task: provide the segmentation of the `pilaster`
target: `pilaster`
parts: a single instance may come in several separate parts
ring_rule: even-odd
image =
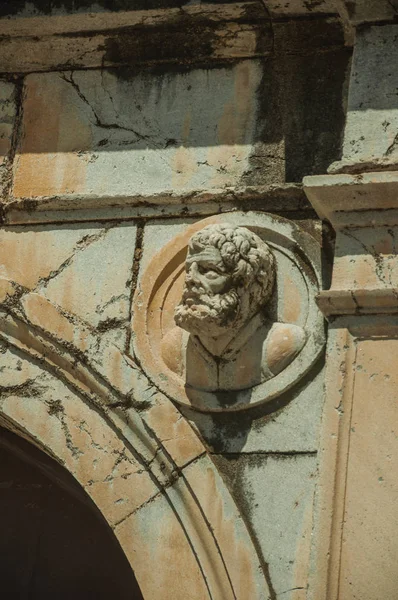
[[[337,233],[331,287],[319,294],[317,301],[329,323],[325,406],[322,425],[320,476],[317,495],[315,540],[310,595],[311,600],[377,600],[396,596],[396,574],[393,567],[398,550],[398,520],[397,516],[398,486],[396,471],[398,455],[398,363],[398,142],[397,75],[396,66],[398,25],[390,24],[366,25],[357,31],[350,85],[342,159],[330,167],[328,175],[306,177],[303,182],[307,196],[320,217],[329,221]]]

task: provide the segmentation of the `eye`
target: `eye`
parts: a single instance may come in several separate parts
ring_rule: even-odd
[[[220,277],[220,274],[215,271],[211,270],[210,270],[205,273],[206,278],[212,280],[216,279]]]

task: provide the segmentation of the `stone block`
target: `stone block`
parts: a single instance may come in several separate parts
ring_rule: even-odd
[[[68,264],[72,256],[103,233],[103,226],[96,225],[83,227],[78,224],[41,227],[40,225],[31,228],[9,227],[3,228],[0,233],[0,276],[11,280],[24,287],[31,289],[43,284]]]
[[[164,194],[178,194],[199,189],[206,191],[237,185],[247,170],[255,141],[255,126],[259,116],[257,92],[262,76],[261,63],[254,61],[244,61],[231,68],[164,73],[156,75],[138,74],[122,77],[106,71],[95,71],[51,73],[28,76],[26,81],[23,126],[23,134],[15,161],[13,194],[15,198],[39,198],[63,195],[78,204],[81,197],[95,199],[97,207],[102,199],[110,196],[117,201],[124,197],[151,198]]]
[[[344,139],[342,160],[331,167],[330,171],[372,170],[372,166],[387,167],[398,163],[398,107],[397,103],[398,73],[396,67],[398,60],[398,25],[385,25],[381,26],[369,26],[358,30],[354,54],[350,81],[347,116]]]
[[[350,21],[357,26],[366,23],[374,23],[378,21],[386,21],[394,19],[398,12],[398,5],[397,0],[345,0],[345,3]]]
[[[350,53],[344,48],[341,24],[335,19],[321,19],[316,22],[298,19],[274,23],[275,50],[273,58],[266,63],[256,59],[242,60],[226,67],[214,66],[210,69],[166,66],[162,70],[136,71],[130,69],[121,71],[91,70],[36,73],[26,77],[21,135],[14,163],[12,197],[4,210],[16,221],[18,210],[29,211],[24,220],[32,223],[39,218],[36,211],[49,211],[46,219],[55,220],[61,217],[53,211],[81,210],[77,217],[87,219],[87,210],[104,211],[134,205],[141,209],[134,216],[149,216],[163,212],[167,214],[180,204],[193,214],[216,211],[220,205],[236,206],[236,202],[250,200],[252,209],[256,199],[273,207],[297,205],[297,191],[287,187],[282,193],[283,203],[276,199],[276,190],[291,182],[300,182],[304,174],[325,172],[328,165],[339,157],[341,132],[344,121],[342,93]],[[175,208],[174,215],[183,214]],[[213,200],[214,208],[207,207]]]
[[[269,574],[276,600],[305,600],[307,596],[308,572],[312,526],[312,510],[314,487],[317,465],[316,456],[291,455],[269,456],[254,454],[237,459],[219,458],[217,464],[221,465],[223,472],[229,479],[240,506],[244,511],[253,529],[262,554],[269,567]]]
[[[92,328],[98,328],[98,349],[102,353],[110,343],[114,343],[120,348],[124,348],[126,341],[126,332],[129,324],[130,302],[130,290],[135,249],[136,227],[132,224],[105,224],[35,227],[29,229],[13,228],[4,228],[0,235],[0,276],[11,280],[24,287],[34,290],[68,313],[78,317]]]
[[[385,339],[358,340],[356,351],[355,363],[348,366],[355,372],[352,396],[352,409],[350,425],[349,451],[347,458],[346,491],[344,501],[344,512],[342,532],[342,546],[339,595],[350,600],[356,597],[372,600],[393,597],[395,593],[396,576],[391,566],[398,549],[398,521],[395,509],[398,496],[398,488],[395,472],[395,460],[398,450],[398,441],[396,389],[397,380],[395,359],[398,345],[397,339]],[[395,322],[391,320],[391,328],[387,326],[388,331],[392,333]],[[351,399],[344,397],[344,404],[348,405]]]
[[[68,312],[77,315],[95,327],[100,326],[106,330],[107,324],[126,323],[129,317],[131,276],[135,249],[136,226],[129,223],[125,224],[100,227],[95,235],[86,234],[77,251],[70,257],[70,262],[47,282],[40,286],[39,291],[47,298]]]
[[[191,540],[184,535],[177,516],[171,510],[166,496],[160,494],[152,501],[125,519],[115,528],[115,532],[130,562],[134,567],[134,571],[144,597],[165,600],[172,598],[188,598],[194,600],[208,600],[208,591],[199,566],[190,547]],[[173,556],[179,557],[178,561],[170,561],[171,547]],[[158,569],[148,568],[148,565],[158,565]],[[183,575],[189,572],[189,578]],[[163,564],[167,564],[167,568],[163,568]]]

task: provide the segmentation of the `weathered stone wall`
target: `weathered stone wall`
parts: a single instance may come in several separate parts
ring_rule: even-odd
[[[138,332],[131,329],[132,305],[151,259],[189,225],[209,215],[254,210],[284,217],[316,239],[326,288],[330,277],[330,237],[305,197],[301,184],[303,176],[324,174],[330,164],[341,159],[350,53],[344,24],[333,2],[135,2],[131,3],[35,2],[0,7],[0,183],[2,191],[0,265],[2,314],[1,421],[50,453],[76,477],[113,529],[134,570],[145,599],[210,598],[305,600],[309,583],[314,488],[317,483],[320,424],[324,399],[324,362],[322,356],[300,382],[267,405],[236,413],[208,414],[177,406],[156,388],[129,349]]]

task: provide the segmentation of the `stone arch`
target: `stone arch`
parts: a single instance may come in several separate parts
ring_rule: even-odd
[[[93,356],[91,350],[95,344],[88,329],[64,315],[60,309],[38,294],[22,292],[14,282],[0,280],[0,338],[37,369],[51,373],[62,399],[54,404],[37,394],[28,400],[12,396],[1,403],[0,420],[2,424],[27,438],[51,455],[71,472],[95,503],[113,530],[133,569],[145,599],[235,600],[239,599],[264,600],[270,597],[263,567],[248,531],[228,490],[209,457],[201,440],[168,398],[156,392],[132,358],[113,347],[103,359]]]
[[[73,597],[106,600],[111,597],[120,600],[144,600],[126,557],[108,525],[93,503],[74,478],[67,470],[23,438],[0,427],[0,526],[2,534],[0,538],[0,554],[2,558],[0,566],[2,596],[6,598],[29,598],[33,600],[69,600]]]

